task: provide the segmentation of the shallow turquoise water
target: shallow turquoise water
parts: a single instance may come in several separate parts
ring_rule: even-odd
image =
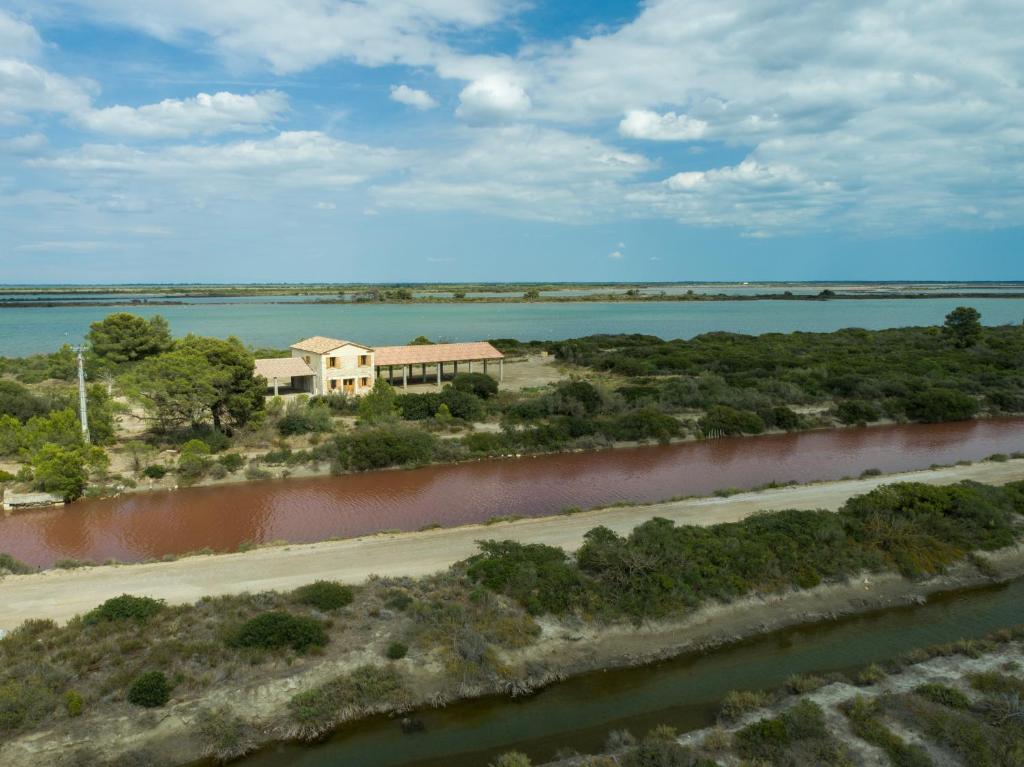
[[[645,333],[667,338],[688,338],[714,330],[756,334],[768,332],[830,331],[845,327],[880,328],[939,324],[951,309],[964,303],[979,309],[986,324],[1020,323],[1024,317],[1024,299],[871,299],[828,301],[753,301],[684,303],[475,304],[343,305],[237,303],[144,307],[127,309],[142,316],[161,314],[169,320],[174,334],[194,333],[220,337],[235,335],[252,345],[284,347],[301,338],[316,335],[348,338],[372,345],[402,344],[421,334],[437,341],[457,341],[505,337],[523,340],[552,340],[601,333]],[[0,356],[19,356],[55,350],[63,343],[78,343],[87,332],[90,323],[122,308],[77,306],[49,308],[5,308],[0,311]]]

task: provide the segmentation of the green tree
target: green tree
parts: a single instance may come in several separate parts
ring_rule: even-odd
[[[44,491],[60,495],[66,501],[75,500],[83,494],[88,478],[85,460],[82,451],[65,448],[55,444],[48,444],[41,447],[33,456],[32,463],[37,487]]]
[[[46,445],[55,445],[70,449],[74,449],[82,445],[83,441],[79,416],[72,408],[66,408],[62,410],[56,410],[45,416],[36,416],[28,420],[22,432],[21,447],[31,453]]]
[[[189,425],[198,425],[210,419],[219,431],[228,425],[244,425],[264,404],[264,381],[253,376],[254,358],[236,338],[222,340],[189,335],[175,343],[171,351],[144,360],[122,381],[125,388],[145,405],[163,429]]]
[[[115,365],[133,363],[167,350],[172,345],[168,322],[161,316],[156,315],[147,320],[134,314],[120,312],[108,315],[105,319],[92,323],[87,337],[93,354],[100,359]]]
[[[431,345],[434,343],[430,339],[422,335],[420,335],[415,338],[411,340],[409,345]]]
[[[193,350],[177,349],[143,361],[122,380],[122,387],[141,402],[155,419],[159,428],[166,430],[182,426],[201,424],[209,414],[211,405],[216,398],[216,385],[214,371],[205,357]]]
[[[359,400],[359,416],[362,421],[372,424],[392,420],[398,417],[397,396],[392,386],[384,378],[377,378],[371,391]]]
[[[236,337],[230,337],[226,340],[190,335],[175,343],[175,350],[194,351],[205,357],[211,369],[215,395],[210,405],[214,426],[221,431],[226,424],[245,425],[256,412],[262,411],[265,401],[266,380],[254,377],[254,357]]]
[[[976,344],[982,335],[981,315],[975,308],[962,306],[956,308],[946,315],[943,330],[944,334],[951,339],[956,348],[967,348]]]
[[[19,420],[13,416],[7,415],[0,415],[0,455],[16,455],[21,446],[23,439],[23,426]]]
[[[535,300],[540,298],[540,291],[537,289],[529,289],[523,293],[523,298],[527,300]]]

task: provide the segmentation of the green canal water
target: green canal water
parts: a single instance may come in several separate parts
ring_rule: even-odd
[[[500,753],[514,749],[527,753],[536,764],[552,759],[559,749],[600,750],[610,730],[627,729],[638,735],[658,724],[670,724],[683,732],[712,724],[720,699],[731,689],[777,688],[792,674],[848,670],[890,659],[917,647],[976,637],[1024,621],[1024,579],[1009,584],[962,591],[935,597],[922,606],[884,610],[861,616],[785,630],[706,652],[691,654],[644,667],[588,674],[568,680],[525,698],[490,698],[415,713],[425,726],[424,732],[403,735],[397,720],[380,717],[344,728],[319,745],[278,744],[239,762],[246,767],[482,767]]]
[[[986,324],[1020,323],[1024,317],[1024,299],[1006,298],[976,299],[932,298],[924,299],[872,299],[829,301],[765,301],[678,303],[398,304],[361,305],[234,302],[160,306],[101,307],[71,305],[47,308],[18,307],[0,309],[0,356],[22,356],[55,350],[65,343],[79,343],[92,323],[115,311],[130,311],[146,317],[159,313],[167,318],[175,335],[190,333],[219,337],[234,335],[255,346],[286,347],[298,339],[315,334],[352,339],[372,345],[402,344],[421,334],[437,341],[462,341],[495,338],[514,338],[522,340],[555,340],[599,333],[645,333],[667,338],[688,338],[711,331],[747,333],[806,331],[825,332],[851,326],[870,329],[941,324],[947,312],[965,303],[979,309]]]

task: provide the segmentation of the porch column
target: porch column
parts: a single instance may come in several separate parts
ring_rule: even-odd
[[[488,365],[488,361],[485,359],[483,362],[483,370],[484,374],[487,374]]]
[[[499,382],[503,382],[503,359],[499,359]]]
[[[473,370],[473,363],[474,362],[470,361],[466,364],[468,364],[468,371],[471,375],[472,374]]]
[[[437,386],[440,387],[442,379],[442,371],[443,363],[438,362],[437,365],[436,374]]]
[[[453,376],[458,374],[458,361],[454,361],[456,362],[453,362]]]
[[[407,365],[403,365],[402,368],[403,374],[402,379],[403,377],[402,386],[403,384],[403,389],[407,388],[408,384],[408,372],[411,366]]]
[[[421,383],[426,384],[427,368],[426,362],[421,365]]]
[[[278,396],[278,378],[274,376],[273,380],[273,384],[274,396]]]

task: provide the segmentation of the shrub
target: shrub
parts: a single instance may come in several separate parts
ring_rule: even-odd
[[[321,611],[332,611],[351,604],[354,598],[353,590],[348,586],[332,581],[319,580],[301,587],[292,592],[292,596],[296,602],[312,606]]]
[[[881,418],[881,411],[875,404],[862,400],[843,400],[836,405],[834,412],[837,419],[843,424],[851,425],[874,422]]]
[[[65,694],[64,699],[66,711],[69,717],[76,717],[82,715],[83,705],[83,699],[81,695],[74,690],[68,690]]]
[[[218,457],[218,463],[224,467],[229,473],[233,473],[241,469],[245,463],[244,457],[238,453],[226,453]]]
[[[943,388],[933,388],[913,395],[904,400],[904,410],[910,419],[921,422],[939,422],[965,420],[972,418],[977,413],[978,403],[974,398],[960,391]]]
[[[471,579],[482,583],[492,590],[504,593],[518,601],[532,614],[551,613],[564,613],[579,606],[585,591],[580,573],[569,561],[566,553],[561,549],[541,544],[523,544],[511,541],[484,541],[479,543],[481,553],[469,559],[467,573]]]
[[[19,574],[26,574],[35,572],[35,568],[21,561],[6,553],[0,553],[0,573]]]
[[[167,474],[168,470],[166,467],[158,464],[152,464],[144,468],[142,473],[147,477],[153,479],[161,479]]]
[[[56,704],[54,697],[49,688],[35,681],[13,679],[0,684],[0,733],[10,732],[24,726],[36,724],[51,714]]]
[[[502,754],[489,765],[489,767],[531,767],[532,764],[528,756],[520,752],[513,751]]]
[[[259,746],[259,737],[254,727],[235,714],[227,707],[204,710],[198,718],[198,733],[204,744],[204,754],[221,762],[231,761],[252,751]]]
[[[735,720],[768,704],[768,695],[763,691],[734,690],[727,693],[722,701],[719,713],[721,717],[727,720]]]
[[[85,460],[81,450],[64,448],[55,444],[44,444],[33,456],[32,465],[36,487],[44,491],[57,494],[67,502],[77,499],[84,493],[88,478]]]
[[[498,382],[488,374],[480,373],[460,373],[454,377],[451,384],[454,389],[472,394],[481,399],[486,400],[497,394],[498,390]]]
[[[204,475],[209,467],[209,462],[210,449],[206,442],[198,439],[193,439],[185,443],[181,448],[178,461],[178,473],[181,478],[187,481],[195,481]]]
[[[261,614],[247,621],[230,634],[227,641],[230,646],[269,649],[278,649],[289,647],[297,651],[303,651],[311,647],[325,646],[329,640],[323,623],[315,619],[296,615],[281,611],[269,611]]]
[[[297,736],[308,738],[315,738],[332,729],[343,719],[357,716],[363,712],[386,710],[390,707],[400,708],[407,703],[409,696],[404,676],[393,666],[381,667],[366,665],[317,687],[293,696],[288,705]]]
[[[482,400],[474,394],[468,391],[460,390],[448,385],[442,391],[440,395],[441,402],[438,406],[439,412],[442,404],[447,407],[452,417],[468,421],[477,421],[483,419],[485,411]]]
[[[750,411],[740,410],[724,405],[714,405],[708,409],[704,417],[699,420],[700,429],[706,434],[717,433],[728,435],[745,434],[758,434],[764,431],[765,425],[760,416]]]
[[[419,429],[401,426],[386,426],[381,428],[360,430],[350,435],[338,439],[339,459],[343,466],[357,471],[384,468],[388,466],[427,463],[433,458],[436,447],[436,437]]]
[[[402,642],[394,641],[389,644],[386,651],[386,656],[392,660],[398,660],[404,658],[408,652],[408,646]]]
[[[124,594],[123,595],[109,599],[86,614],[83,619],[87,625],[113,621],[132,620],[144,622],[164,608],[164,601],[153,599],[149,597],[140,597]]]
[[[127,700],[134,705],[149,708],[161,707],[166,704],[170,697],[171,688],[165,675],[159,671],[151,671],[138,676],[129,689],[127,695]]]
[[[289,403],[278,423],[278,430],[283,435],[291,435],[309,433],[319,433],[331,431],[333,425],[329,406],[320,399],[315,401],[302,398],[297,398]],[[335,396],[331,399],[347,399]]]
[[[951,708],[965,710],[969,709],[971,705],[970,699],[965,694],[958,690],[941,684],[930,683],[921,685],[914,689],[915,694],[929,701]]]

